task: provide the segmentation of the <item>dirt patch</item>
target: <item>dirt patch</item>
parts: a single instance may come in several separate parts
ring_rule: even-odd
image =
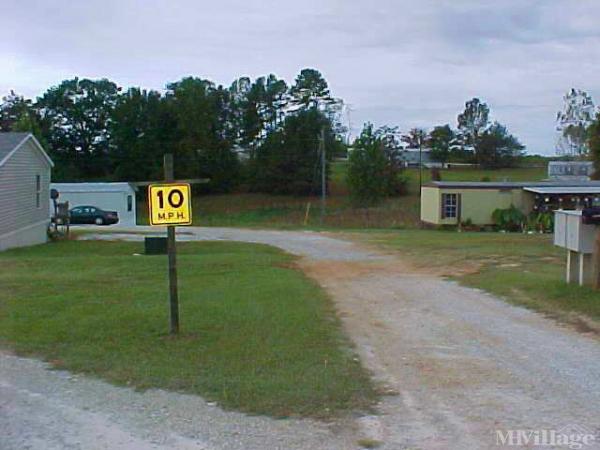
[[[592,334],[600,338],[600,324],[586,317],[580,315],[572,314],[570,318],[570,321],[573,325],[579,332]]]
[[[479,273],[482,264],[475,262],[465,262],[448,267],[427,266],[396,259],[368,261],[357,261],[315,260],[304,258],[294,264],[316,281],[351,279],[376,275],[394,276],[419,275],[443,277],[459,277]]]

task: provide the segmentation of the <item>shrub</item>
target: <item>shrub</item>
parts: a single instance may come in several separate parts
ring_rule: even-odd
[[[498,229],[505,231],[520,231],[524,229],[527,219],[523,213],[512,204],[508,209],[497,209],[492,213],[492,217]]]
[[[554,227],[554,216],[552,212],[532,212],[529,216],[527,222],[527,229],[531,231],[538,231],[542,233],[549,233],[553,231]]]
[[[402,173],[402,167],[393,140],[384,134],[384,130],[380,129],[375,132],[371,124],[367,124],[353,145],[354,149],[350,155],[347,177],[347,181],[352,201],[355,206],[364,207],[374,206],[378,204],[386,197],[403,193],[406,185],[406,180]]]

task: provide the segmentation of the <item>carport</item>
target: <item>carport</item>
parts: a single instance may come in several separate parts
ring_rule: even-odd
[[[94,206],[104,210],[115,211],[119,214],[119,225],[128,226],[136,226],[136,194],[137,188],[129,183],[123,182],[96,182],[94,183],[51,183],[51,188],[57,190],[60,196],[58,201],[63,202],[68,201],[70,209],[77,206]],[[53,207],[51,204],[51,214],[53,214]]]
[[[600,186],[596,185],[564,186],[525,186],[523,190],[534,194],[534,211],[549,212],[556,210],[573,210],[581,208],[596,207],[600,206]]]

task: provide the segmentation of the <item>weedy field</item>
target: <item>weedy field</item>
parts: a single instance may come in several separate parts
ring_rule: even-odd
[[[279,196],[265,194],[239,193],[220,195],[195,196],[193,201],[194,225],[211,226],[290,228],[331,228],[335,229],[368,228],[416,228],[419,223],[419,171],[415,169],[407,169],[404,173],[407,179],[406,194],[387,199],[380,206],[369,208],[354,208],[350,200],[346,183],[347,162],[334,162],[331,167],[330,194],[327,201],[326,213],[322,221],[320,215],[320,199],[318,195],[307,197]],[[541,167],[492,170],[456,168],[441,171],[441,178],[446,181],[480,181],[485,178],[494,181],[536,181],[546,177],[546,169]],[[140,224],[147,224],[147,209],[145,192],[141,192],[138,199],[138,220]],[[431,177],[430,171],[424,169],[422,173],[424,183],[430,181]]]
[[[376,396],[368,375],[360,365],[344,335],[329,299],[321,289],[294,267],[294,257],[269,246],[230,242],[178,243],[178,258],[182,333],[176,337],[168,335],[168,314],[166,257],[142,256],[142,243],[78,241],[64,241],[40,246],[0,252],[0,345],[21,354],[41,357],[57,368],[94,375],[113,382],[142,389],[159,388],[198,394],[227,408],[279,417],[292,416],[328,417],[354,410],[368,410]]]

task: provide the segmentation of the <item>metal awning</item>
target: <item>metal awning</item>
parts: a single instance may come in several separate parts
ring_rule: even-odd
[[[600,186],[566,186],[562,187],[558,186],[541,186],[539,187],[524,187],[523,189],[526,191],[538,194],[546,195],[550,195],[554,194],[558,195],[563,194],[600,194]]]

